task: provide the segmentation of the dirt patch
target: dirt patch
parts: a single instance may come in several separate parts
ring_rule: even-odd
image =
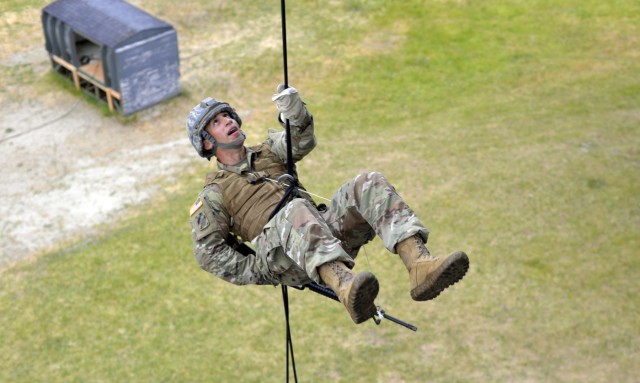
[[[158,188],[156,180],[169,178],[195,157],[184,133],[183,120],[179,115],[170,121],[157,122],[167,113],[165,105],[159,105],[139,113],[135,124],[126,124],[114,116],[104,117],[100,110],[83,99],[66,91],[54,90],[42,97],[13,97],[10,89],[0,97],[0,177],[2,184],[0,191],[0,267],[23,259],[62,240],[89,233],[95,225],[108,221],[126,207],[149,199]],[[48,58],[41,45],[7,57],[0,65],[4,66],[29,65],[39,71],[38,77],[44,76],[49,69]]]

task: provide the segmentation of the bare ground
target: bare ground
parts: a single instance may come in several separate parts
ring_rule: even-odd
[[[135,124],[127,123],[115,116],[103,116],[100,110],[79,97],[67,91],[49,89],[44,93],[29,95],[34,85],[15,85],[3,85],[0,101],[0,177],[2,185],[0,192],[0,268],[29,257],[61,241],[90,234],[94,227],[115,217],[127,206],[145,201],[152,196],[159,186],[156,180],[170,177],[194,157],[178,115],[169,122],[159,118],[168,114],[165,103],[138,113]],[[5,69],[29,65],[36,73],[36,78],[43,78],[50,69],[49,60],[43,46],[39,44],[6,57],[0,63]]]
[[[0,269],[71,239],[89,235],[98,224],[112,221],[127,206],[148,200],[160,186],[159,181],[171,180],[172,175],[197,158],[186,137],[184,126],[186,114],[209,88],[204,89],[202,83],[221,82],[231,99],[241,93],[243,100],[251,99],[232,80],[234,75],[201,54],[242,39],[261,42],[258,49],[271,49],[277,40],[264,33],[264,24],[278,27],[267,14],[259,19],[260,27],[225,25],[226,34],[212,41],[189,37],[196,27],[180,30],[181,86],[193,92],[194,96],[185,95],[137,113],[133,122],[116,116],[104,116],[98,107],[47,79],[52,68],[44,44],[40,22],[40,8],[26,8],[19,12],[6,12],[0,20],[0,214]],[[181,20],[207,22],[207,12],[177,7],[175,22],[181,28]],[[244,120],[259,110],[240,110]]]

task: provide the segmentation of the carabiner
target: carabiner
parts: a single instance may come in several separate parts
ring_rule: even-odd
[[[295,181],[294,177],[292,175],[288,174],[284,174],[279,177],[278,176],[277,182],[279,186],[284,187],[284,186],[288,187],[289,185],[284,184],[285,179],[286,180],[290,181],[290,184],[293,184]]]

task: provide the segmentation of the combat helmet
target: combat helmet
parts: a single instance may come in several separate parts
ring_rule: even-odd
[[[189,114],[186,121],[186,127],[189,138],[199,156],[209,159],[215,155],[218,147],[229,148],[234,148],[241,147],[245,139],[244,132],[235,142],[228,144],[217,143],[214,139],[205,129],[210,119],[219,113],[226,112],[237,122],[241,128],[242,122],[239,116],[236,112],[228,103],[217,100],[207,96],[201,103],[195,106]],[[208,140],[214,144],[213,150],[204,150],[203,143],[204,139]]]

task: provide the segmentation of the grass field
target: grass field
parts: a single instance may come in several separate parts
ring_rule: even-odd
[[[430,228],[430,250],[437,255],[463,248],[471,258],[471,270],[464,280],[432,302],[416,303],[409,298],[407,273],[401,262],[374,240],[358,258],[357,270],[371,269],[381,281],[380,303],[391,314],[418,326],[416,334],[392,323],[353,325],[341,305],[306,291],[290,291],[292,331],[299,380],[311,382],[636,382],[640,373],[640,300],[637,296],[640,259],[640,3],[628,0],[497,1],[305,1],[288,1],[289,76],[314,114],[319,146],[298,168],[304,183],[314,193],[326,196],[360,171],[382,171]],[[200,270],[192,257],[188,210],[210,165],[195,159],[178,182],[170,182],[152,202],[135,208],[120,223],[105,225],[103,235],[69,245],[0,271],[0,382],[273,382],[285,380],[285,335],[280,288],[231,286]],[[168,1],[144,0],[135,3],[176,26],[180,40],[183,94],[155,119],[165,129],[184,129],[167,123],[182,119],[197,101],[210,94],[230,102],[238,108],[251,144],[263,139],[266,128],[275,126],[271,94],[282,77],[279,2]],[[16,27],[38,35],[40,1],[3,2],[2,38],[21,38]],[[41,85],[27,67],[2,75],[35,93]]]

